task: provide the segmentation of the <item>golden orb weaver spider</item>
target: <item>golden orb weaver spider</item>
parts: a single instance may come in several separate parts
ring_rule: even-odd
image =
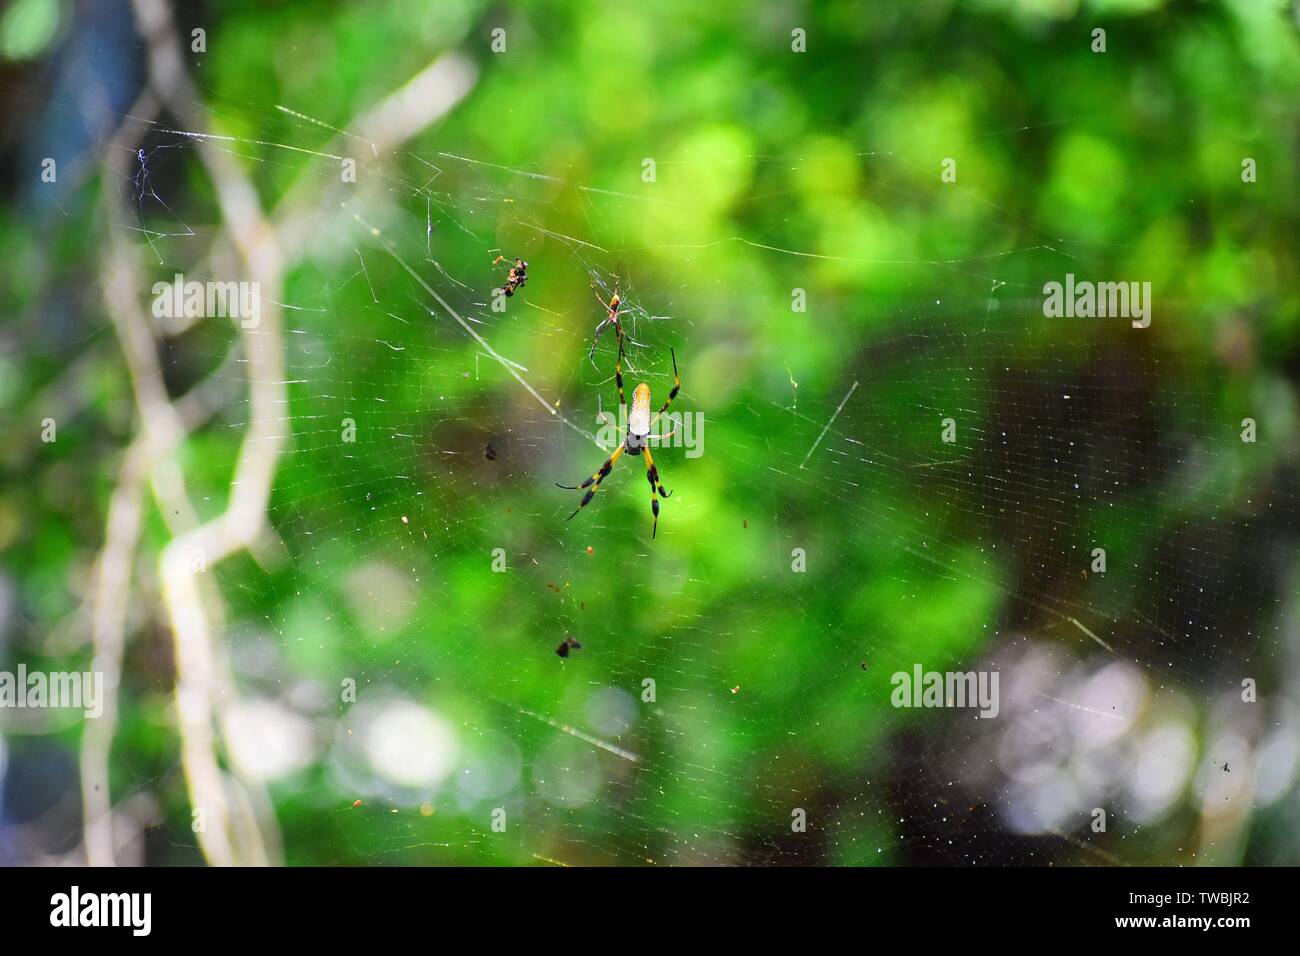
[[[567,486],[556,483],[558,487],[570,490],[587,490],[578,507],[566,520],[572,520],[593,498],[619,458],[625,453],[635,456],[644,454],[647,480],[650,485],[653,517],[652,540],[657,535],[657,522],[660,510],[659,497],[668,498],[671,493],[664,488],[649,448],[652,427],[679,393],[680,383],[674,351],[670,348],[674,372],[674,385],[666,400],[652,420],[650,413],[651,390],[648,383],[642,382],[635,388],[632,405],[628,413],[626,433],[622,443],[606,460],[594,474],[578,486]],[[622,371],[623,351],[623,329],[615,320],[618,342],[618,357],[616,361],[616,378],[620,408],[626,404]],[[616,312],[617,295],[613,311]]]

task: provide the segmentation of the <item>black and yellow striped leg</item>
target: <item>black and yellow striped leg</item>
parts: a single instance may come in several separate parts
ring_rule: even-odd
[[[609,475],[614,465],[625,450],[625,446],[621,445],[602,465],[599,470],[586,480],[579,486],[566,486],[556,483],[558,487],[568,490],[579,490],[588,489],[577,509],[565,520],[570,520],[577,515],[579,511],[589,503],[601,486],[601,482]]]
[[[624,407],[626,403],[624,392],[624,382],[622,374],[621,366],[624,355],[623,342],[623,334],[621,326],[616,325],[616,330],[618,342],[618,354],[616,362],[616,381],[619,397],[620,408]]]
[[[680,390],[680,382],[675,355],[675,350],[670,349],[674,370],[674,386],[664,403],[651,421],[651,428],[652,430],[672,402],[677,396]],[[660,440],[667,439],[672,433],[671,431],[668,435],[660,436]]]
[[[672,493],[665,490],[660,480],[657,468],[654,462],[648,447],[643,450],[645,458],[647,480],[651,488],[652,512],[654,521],[652,529],[652,540],[657,535],[657,523],[660,507],[656,493],[666,499]]]
[[[674,370],[674,386],[663,404],[656,415],[657,418],[662,415],[679,393],[680,387],[680,379],[678,373],[674,350],[670,349]]]

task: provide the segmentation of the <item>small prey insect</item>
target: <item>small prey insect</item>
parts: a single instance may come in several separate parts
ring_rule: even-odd
[[[657,532],[657,522],[660,510],[659,497],[666,498],[672,494],[663,487],[649,447],[653,425],[666,410],[679,393],[680,383],[674,351],[670,349],[674,372],[674,385],[665,401],[653,419],[650,413],[651,391],[649,384],[643,382],[635,387],[632,405],[628,413],[626,433],[621,444],[593,475],[577,486],[556,485],[567,490],[586,490],[578,508],[565,520],[572,520],[592,499],[618,460],[625,452],[634,456],[644,455],[647,480],[650,486],[653,519],[652,540]],[[626,405],[622,370],[623,352],[623,329],[614,321],[618,339],[618,357],[616,363],[616,379],[620,407]]]
[[[505,296],[510,297],[514,295],[516,291],[526,284],[528,263],[520,258],[515,258],[513,264],[510,268],[505,282],[501,289]],[[493,263],[494,266],[504,260],[505,256],[497,256]]]

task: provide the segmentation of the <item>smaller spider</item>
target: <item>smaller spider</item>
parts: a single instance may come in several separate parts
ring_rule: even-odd
[[[635,388],[633,402],[628,414],[626,433],[622,443],[594,474],[578,486],[567,486],[556,483],[559,488],[587,491],[578,507],[566,520],[572,520],[591,500],[624,452],[636,456],[644,454],[647,480],[650,486],[653,518],[652,540],[657,532],[657,522],[660,510],[659,497],[667,498],[672,494],[663,487],[649,448],[652,427],[679,393],[680,383],[674,351],[670,349],[674,371],[674,385],[667,398],[652,420],[650,413],[651,390],[648,383],[641,383]],[[621,327],[613,318],[618,335],[618,358],[616,362],[616,378],[620,408],[626,404],[622,371],[623,351],[623,335]],[[615,312],[618,297],[616,292],[612,305]]]
[[[506,297],[513,296],[515,292],[527,282],[527,262],[519,258],[515,258],[514,263],[509,270],[505,284],[500,288]],[[497,256],[493,263],[494,266],[504,260],[505,256]]]
[[[595,365],[593,356],[601,334],[608,326],[613,325],[621,337],[621,327],[617,320],[619,316],[627,312],[619,310],[622,300],[617,285],[611,299],[607,304],[599,294],[595,292],[597,300],[606,310],[607,314],[596,327],[591,348],[589,352],[589,360]]]

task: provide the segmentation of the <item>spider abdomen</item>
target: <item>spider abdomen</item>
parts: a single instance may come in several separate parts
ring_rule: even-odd
[[[635,390],[628,416],[627,433],[627,441],[630,452],[634,443],[638,447],[644,444],[651,428],[650,397],[650,386],[646,383],[641,383]]]

